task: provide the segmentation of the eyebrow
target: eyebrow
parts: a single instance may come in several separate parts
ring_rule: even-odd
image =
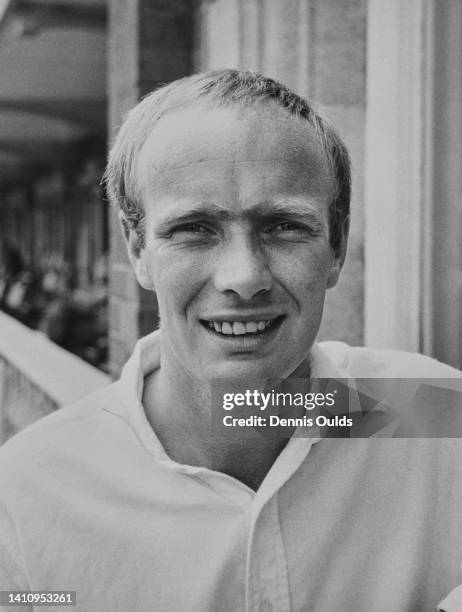
[[[318,223],[322,223],[323,219],[320,214],[320,211],[312,206],[305,200],[294,198],[279,200],[272,202],[265,201],[260,203],[251,209],[247,210],[242,213],[243,218],[253,220],[262,220],[279,216],[303,219]],[[215,203],[205,204],[201,202],[193,203],[189,201],[182,206],[181,203],[176,209],[165,214],[156,224],[156,229],[160,231],[167,229],[175,224],[186,222],[202,217],[207,218],[223,220],[230,220],[241,216],[231,211],[225,206]]]
[[[176,224],[185,222],[202,217],[225,219],[229,218],[231,216],[227,208],[216,204],[211,204],[205,205],[199,202],[197,203],[186,202],[182,205],[178,205],[173,211],[170,211],[163,215],[155,225],[157,231],[161,232]]]

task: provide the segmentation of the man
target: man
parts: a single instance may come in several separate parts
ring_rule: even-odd
[[[435,610],[438,602],[458,583],[458,564],[462,554],[462,482],[451,475],[462,456],[460,440],[406,439],[327,439],[263,435],[260,427],[248,427],[238,434],[213,415],[213,381],[313,380],[317,378],[458,377],[461,373],[422,356],[351,348],[341,343],[315,344],[326,290],[336,285],[345,257],[348,228],[350,188],[349,156],[340,138],[307,102],[280,84],[252,73],[221,71],[179,80],[149,95],[126,117],[110,156],[106,179],[111,200],[118,208],[131,262],[141,286],[156,292],[162,329],[139,342],[118,383],[47,418],[15,437],[1,450],[0,585],[3,590],[76,590],[78,610],[248,611],[403,612]]]

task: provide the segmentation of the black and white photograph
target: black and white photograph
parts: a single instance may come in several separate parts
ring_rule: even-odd
[[[69,610],[81,612],[462,612],[462,2],[458,0],[0,0],[0,610]]]

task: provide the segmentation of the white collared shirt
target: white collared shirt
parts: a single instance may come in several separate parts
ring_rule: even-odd
[[[433,611],[438,601],[459,582],[458,564],[462,554],[462,481],[447,476],[462,459],[462,446],[459,440],[323,440],[313,447],[314,439],[293,437],[280,454],[257,492],[230,476],[204,468],[178,464],[169,458],[148,422],[141,401],[144,377],[160,365],[157,333],[141,340],[118,382],[71,407],[59,411],[28,428],[0,449],[0,589],[76,590],[78,611],[91,612],[161,611],[190,612],[276,612],[314,610],[318,612]],[[341,343],[325,343],[312,349],[312,375],[337,378],[405,375],[451,377],[455,371],[424,357],[392,352],[353,349]]]

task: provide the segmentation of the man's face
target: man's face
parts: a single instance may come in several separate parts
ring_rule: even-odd
[[[177,372],[187,373],[197,379],[252,377],[286,378],[306,358],[318,332],[326,289],[336,284],[341,264],[329,245],[328,211],[334,187],[321,149],[311,128],[305,121],[291,117],[282,109],[270,107],[262,110],[207,109],[200,106],[169,115],[160,121],[142,148],[137,169],[137,179],[146,214],[145,247],[138,256],[144,265],[141,282],[157,292],[162,331],[162,360]]]

